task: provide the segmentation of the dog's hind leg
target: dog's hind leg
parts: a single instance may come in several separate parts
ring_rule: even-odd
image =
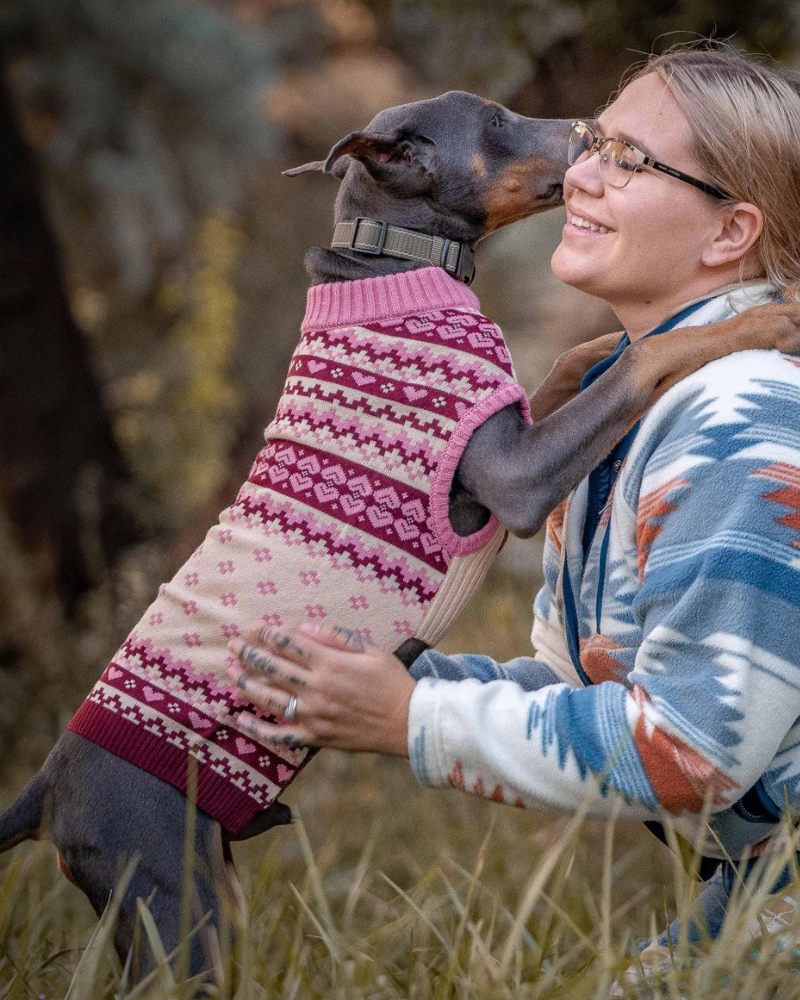
[[[43,772],[39,771],[23,790],[14,802],[0,817],[0,852],[6,851],[25,840],[39,838],[44,809],[47,786]]]
[[[117,952],[124,963],[134,942],[138,898],[148,904],[167,955],[179,945],[186,927],[183,899],[188,892],[188,915],[192,928],[205,916],[204,928],[192,937],[186,969],[193,976],[214,970],[230,942],[218,940],[222,927],[235,928],[236,896],[226,864],[226,855],[220,825],[203,811],[187,812],[187,799],[179,790],[72,732],[64,733],[39,773],[0,820],[0,834],[6,847],[27,837],[47,836],[58,847],[61,869],[87,896],[99,917],[124,869],[132,858],[138,859],[134,875],[122,901],[115,938]],[[134,978],[141,978],[152,966],[153,958],[143,936],[143,945],[135,959]],[[193,827],[192,872],[185,872],[187,820],[190,815]],[[47,829],[40,829],[43,814],[47,820]]]

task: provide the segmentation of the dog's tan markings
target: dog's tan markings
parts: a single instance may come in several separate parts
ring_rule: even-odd
[[[481,178],[485,177],[487,173],[487,168],[485,158],[479,153],[475,153],[472,158],[471,165],[472,173]]]
[[[78,888],[81,888],[61,855],[60,851],[57,851],[57,859],[58,867],[62,875],[72,884]]]
[[[545,199],[542,193],[548,185],[542,179],[552,175],[554,185],[560,182],[551,163],[545,157],[534,156],[510,165],[498,174],[487,191],[486,202],[486,232],[490,233],[504,226],[527,217],[538,209],[547,207],[556,203],[555,199]]]

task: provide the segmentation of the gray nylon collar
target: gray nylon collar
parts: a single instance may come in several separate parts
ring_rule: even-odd
[[[357,252],[375,256],[387,256],[405,260],[425,262],[441,267],[453,277],[469,285],[473,279],[475,271],[474,250],[466,243],[403,228],[372,219],[360,217],[356,219],[338,223],[334,228],[331,249],[351,249]]]

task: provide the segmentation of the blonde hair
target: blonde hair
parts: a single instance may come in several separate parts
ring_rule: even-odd
[[[705,179],[732,196],[724,205],[742,201],[754,204],[764,215],[764,230],[755,248],[765,277],[776,285],[787,300],[800,300],[800,92],[780,70],[741,55],[727,46],[703,42],[677,47],[661,55],[654,55],[635,70],[632,80],[653,72],[662,77],[690,124],[694,139],[693,154],[705,172]]]

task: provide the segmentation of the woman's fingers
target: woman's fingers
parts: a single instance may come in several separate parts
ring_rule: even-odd
[[[300,626],[300,631],[322,645],[348,652],[364,652],[375,645],[360,633],[349,628],[313,624],[308,623]]]
[[[228,645],[228,649],[246,668],[268,679],[272,683],[284,687],[291,692],[302,689],[307,686],[309,672],[298,663],[270,650],[237,640],[231,640]]]
[[[298,629],[284,628],[266,625],[261,622],[255,622],[247,631],[246,636],[254,646],[272,650],[280,655],[283,659],[291,661],[302,666],[308,662],[310,655],[309,643]]]
[[[261,742],[272,743],[293,748],[300,748],[312,745],[314,741],[310,732],[302,724],[288,725],[279,725],[262,720],[251,713],[243,712],[238,717],[238,722],[242,729]]]
[[[280,726],[243,712],[242,721],[259,740],[294,746],[312,745],[407,755],[408,706],[415,684],[402,663],[390,653],[373,645],[352,629],[328,627],[306,628],[295,629],[255,627],[249,642],[236,639],[228,647],[239,662],[230,667],[230,675],[251,704],[271,714],[284,715],[288,712],[292,717]],[[289,695],[298,699],[290,705]]]
[[[250,674],[235,663],[228,671],[229,675],[238,688],[251,702],[270,714],[283,716],[288,709],[292,695],[286,691],[271,685]]]

